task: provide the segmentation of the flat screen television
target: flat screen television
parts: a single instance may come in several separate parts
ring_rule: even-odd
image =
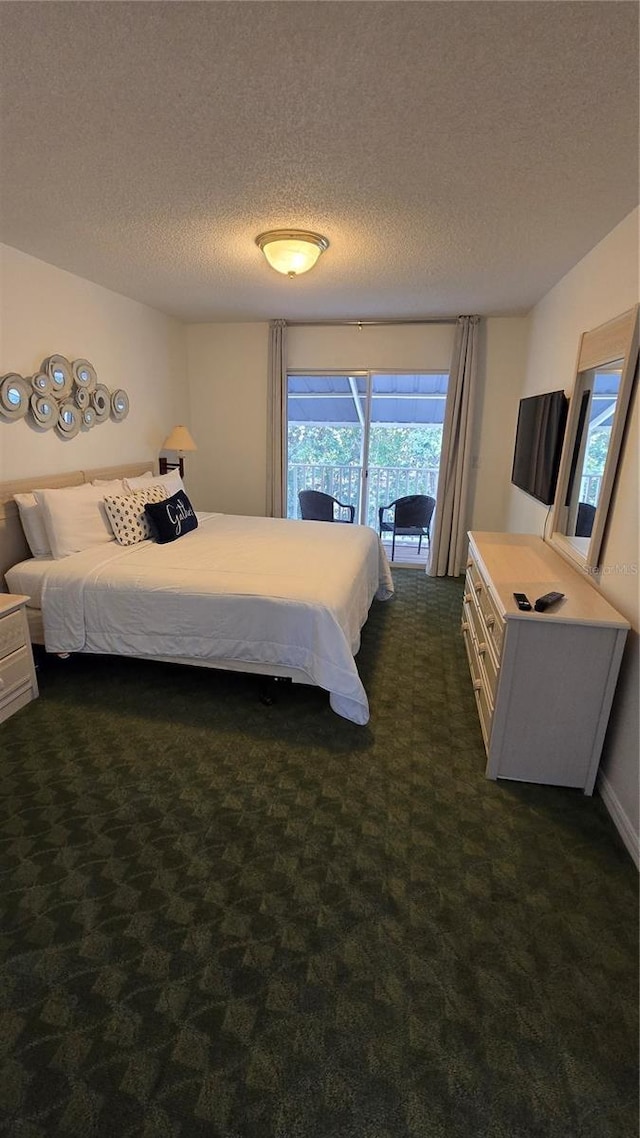
[[[546,505],[552,504],[554,499],[567,414],[568,401],[563,390],[526,397],[520,401],[511,481],[516,486]]]

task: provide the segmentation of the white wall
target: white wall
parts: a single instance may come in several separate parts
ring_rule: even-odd
[[[0,480],[156,458],[163,440],[176,422],[189,422],[185,334],[182,324],[145,306],[6,246],[0,246],[0,365],[2,374],[12,372],[31,377],[46,357],[58,353],[70,359],[86,358],[94,365],[99,379],[111,391],[122,386],[130,397],[130,413],[122,423],[108,421],[65,441],[53,430],[41,432],[24,420],[13,423],[0,419]]]
[[[628,846],[637,858],[639,834],[638,749],[640,603],[639,599],[638,474],[639,435],[637,386],[622,458],[609,527],[605,538],[599,587],[606,597],[632,624],[601,766],[601,791]],[[537,305],[531,315],[531,335],[525,382],[521,394],[525,396],[563,387],[570,395],[574,381],[580,335],[631,308],[639,300],[638,263],[640,211],[635,210],[581,261]],[[513,532],[541,532],[547,510],[516,488],[510,488],[506,527]]]
[[[291,327],[287,332],[288,366],[293,370],[321,370],[394,369],[407,371],[438,370],[447,371],[450,365],[455,326],[442,324],[407,325],[349,326],[307,326]]]
[[[196,441],[199,421],[207,424],[207,446],[188,458],[192,489],[201,508],[256,515],[265,513],[266,499],[267,379],[268,324],[205,324],[187,328],[189,383]],[[478,470],[472,505],[472,527],[503,530],[518,397],[523,382],[528,323],[525,318],[489,319],[483,338],[479,384]],[[288,329],[288,366],[294,370],[321,370],[394,369],[417,371],[424,369],[449,370],[455,325],[421,325],[351,326],[293,326]]]
[[[481,341],[480,370],[484,378],[479,395],[477,439],[474,449],[478,457],[471,513],[471,529],[501,533],[505,528],[520,390],[524,381],[529,330],[529,317],[490,318],[485,322]]]

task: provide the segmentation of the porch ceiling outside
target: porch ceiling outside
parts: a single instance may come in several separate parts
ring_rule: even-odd
[[[376,374],[374,376],[374,387],[371,410],[372,423],[392,425],[443,425],[448,377],[444,374]],[[296,375],[288,378],[288,418],[290,423],[307,424],[358,425],[359,419],[348,376],[328,375]],[[364,396],[364,380],[360,375],[354,381],[360,394]]]
[[[608,423],[615,410],[620,381],[620,371],[596,372],[594,380],[589,412],[589,420],[592,424],[596,420]]]

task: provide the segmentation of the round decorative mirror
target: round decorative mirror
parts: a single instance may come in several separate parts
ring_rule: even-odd
[[[121,421],[129,414],[129,400],[126,392],[122,389],[118,389],[111,395],[111,412],[112,418],[116,421]]]
[[[97,423],[101,423],[107,420],[109,416],[111,400],[109,392],[107,388],[104,384],[98,384],[92,394],[91,399],[95,411]]]
[[[29,408],[29,400],[31,392],[31,387],[22,377],[13,373],[4,376],[0,384],[0,411],[5,418],[15,420],[25,417]]]
[[[65,398],[71,394],[73,380],[71,366],[68,360],[64,357],[60,355],[54,355],[44,360],[42,364],[41,371],[45,373],[50,377],[52,384],[52,389],[58,399]]]
[[[50,394],[52,390],[52,381],[49,375],[44,372],[39,372],[32,377],[31,384],[35,392],[42,394]]]
[[[73,402],[68,401],[61,404],[59,410],[56,428],[61,437],[68,439],[75,437],[80,430],[81,422],[81,416],[79,410]]]
[[[97,419],[95,409],[90,405],[83,408],[82,415],[83,426],[89,429],[96,425]]]
[[[51,429],[56,423],[58,415],[58,407],[54,399],[47,395],[42,395],[34,392],[30,401],[31,414],[36,426],[45,429]]]
[[[74,399],[77,406],[83,410],[90,406],[91,398],[90,393],[87,387],[76,386],[74,390]]]
[[[72,369],[73,377],[78,387],[84,387],[87,391],[91,392],[95,390],[97,382],[97,376],[92,364],[88,360],[82,359],[78,359],[73,362]]]

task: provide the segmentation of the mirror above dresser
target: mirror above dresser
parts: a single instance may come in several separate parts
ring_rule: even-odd
[[[576,374],[561,458],[549,544],[579,568],[592,572],[599,567],[609,514],[613,504],[613,493],[638,366],[638,305],[618,317],[582,335],[579,347]]]

